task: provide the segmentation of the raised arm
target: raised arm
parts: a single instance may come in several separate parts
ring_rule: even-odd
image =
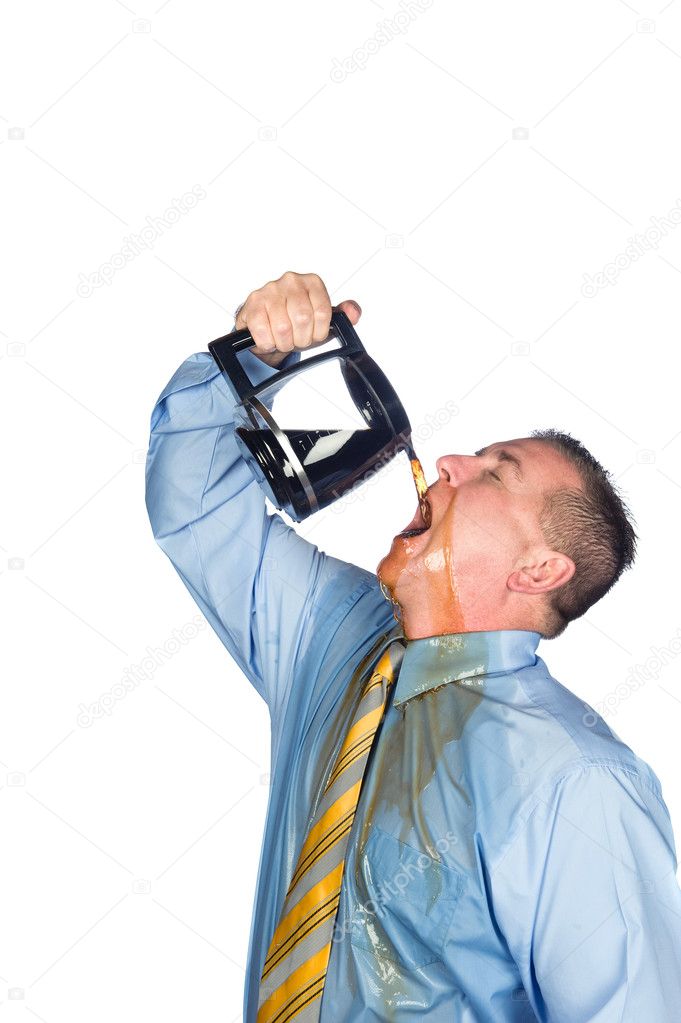
[[[301,537],[276,514],[268,513],[263,493],[239,453],[234,436],[234,397],[209,352],[200,352],[189,357],[172,376],[153,408],[146,466],[146,505],[156,543],[163,549],[222,642],[268,704],[273,718],[281,710],[296,656],[306,636],[314,632],[329,613],[324,601],[338,601],[373,579],[370,572],[327,555]],[[238,355],[254,383],[274,375],[276,366],[297,362],[300,350],[321,343],[327,337],[332,309],[322,282],[313,275],[286,275],[251,294],[237,316],[237,327],[247,326],[257,346]],[[356,323],[360,312],[348,302],[341,306]]]

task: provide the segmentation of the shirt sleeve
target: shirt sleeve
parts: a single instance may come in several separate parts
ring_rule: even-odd
[[[272,718],[281,711],[295,661],[308,635],[320,633],[328,612],[325,603],[332,593],[335,605],[359,586],[365,591],[372,574],[358,567],[331,557],[303,538],[278,515],[266,510],[265,496],[239,452],[234,435],[234,397],[209,351],[191,355],[176,371],[157,400],[152,413],[145,473],[145,502],[155,540],[168,557],[207,620],[243,672],[268,703]],[[247,350],[238,355],[254,385],[277,372]],[[285,369],[301,357],[294,351],[280,366]]]
[[[496,916],[520,971],[527,997],[541,1023],[639,1023],[643,1020],[668,1023],[678,1020],[681,1003],[681,893],[676,877],[677,862],[671,823],[665,801],[637,772],[620,765],[589,764],[562,777],[531,809],[492,874]]]

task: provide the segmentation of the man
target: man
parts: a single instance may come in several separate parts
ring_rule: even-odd
[[[541,638],[554,638],[607,592],[633,560],[636,535],[608,475],[579,442],[554,430],[487,446],[472,455],[444,455],[437,460],[438,479],[427,490],[433,521],[426,531],[419,511],[373,573],[328,556],[266,509],[263,494],[239,455],[233,434],[233,397],[209,353],[187,358],[165,387],[152,414],[145,498],[155,537],[233,658],[269,705],[272,725],[272,783],[252,926],[245,1001],[246,1022],[401,1020],[497,1023],[541,1020],[553,1023],[670,1023],[681,1018],[681,896],[671,823],[656,774],[594,712],[554,679],[535,650]],[[248,327],[257,346],[239,355],[253,381],[263,380],[327,338],[332,306],[319,276],[289,272],[252,293],[237,313],[236,328]],[[380,699],[371,712],[374,729],[352,744],[364,703],[379,687]],[[348,300],[339,306],[355,324],[362,311]],[[326,899],[318,894],[333,876],[338,888]],[[347,803],[337,823],[328,815]]]

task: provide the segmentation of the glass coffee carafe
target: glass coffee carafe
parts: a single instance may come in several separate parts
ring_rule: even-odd
[[[411,427],[405,411],[389,380],[367,352],[344,311],[333,310],[327,342],[335,347],[303,353],[296,365],[277,371],[259,384],[253,384],[237,354],[255,344],[248,330],[237,330],[207,345],[236,399],[235,434],[240,451],[263,490],[275,506],[299,522],[316,511],[326,507],[357,486],[402,451],[415,458],[411,444]]]

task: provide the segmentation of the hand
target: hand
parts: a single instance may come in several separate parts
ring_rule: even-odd
[[[277,281],[271,281],[251,293],[237,312],[234,329],[248,329],[256,344],[250,350],[268,365],[277,367],[292,350],[303,350],[321,345],[328,337],[332,311],[336,308],[345,312],[354,327],[361,315],[361,307],[353,300],[344,300],[337,307],[332,307],[326,287],[317,274],[303,274],[287,271]]]

